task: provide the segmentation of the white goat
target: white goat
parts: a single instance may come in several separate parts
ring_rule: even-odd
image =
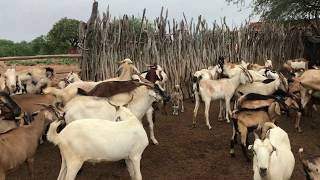
[[[252,149],[254,155],[253,162],[254,180],[268,179],[269,180],[289,180],[293,171],[295,163],[295,160],[292,152],[288,135],[285,131],[273,124],[274,123],[266,122],[263,128],[263,134],[266,127],[272,127],[267,134],[266,139],[259,139],[256,135],[256,139],[253,146],[249,146],[249,149]]]
[[[65,116],[65,120],[67,124],[71,123],[73,121],[80,119],[90,118],[94,118],[105,119],[111,121],[115,120],[115,108],[109,104],[105,98],[101,98],[89,96],[77,96],[71,100],[66,104],[64,108]],[[150,132],[150,138],[154,144],[159,144],[154,135],[152,115],[151,109],[152,103],[158,100],[162,99],[162,97],[152,89],[145,86],[141,86],[129,93],[134,97],[128,105],[128,107],[136,117],[142,121],[143,116],[147,113],[147,120],[149,124]],[[117,99],[127,99],[128,95],[124,94],[119,94]]]
[[[209,121],[209,116],[210,102],[213,100],[224,99],[226,104],[226,115],[225,117],[228,123],[230,122],[229,118],[229,114],[231,115],[230,101],[236,89],[240,84],[244,84],[248,82],[252,82],[251,76],[249,76],[247,71],[243,68],[238,71],[238,74],[236,74],[232,77],[230,79],[208,80],[200,80],[199,85],[199,89],[196,89],[199,91],[199,95],[200,95],[205,104],[205,110],[206,124],[210,130],[211,128]],[[195,127],[196,123],[196,118],[199,106],[199,103],[196,103],[195,106],[193,116],[193,124]]]
[[[68,73],[66,77],[65,77],[62,82],[61,80],[58,84],[58,87],[62,89],[66,87],[68,85],[75,82],[82,81],[78,74],[77,74],[72,71],[73,72]]]
[[[3,72],[3,75],[1,72],[0,83],[1,81],[0,87],[1,91],[8,91],[9,94],[11,94],[15,93],[16,89],[16,74],[15,65],[13,65],[9,68],[5,68],[7,69]]]
[[[54,71],[53,69],[49,67],[45,68],[39,67],[36,67],[17,72],[16,79],[15,79],[19,87],[18,87],[21,91],[26,93],[37,94],[42,93],[42,90],[47,87],[51,86],[52,80],[54,76]]]
[[[62,130],[59,134],[56,132],[57,128],[61,123],[63,121],[53,122],[51,125],[47,134],[48,140],[59,147],[61,154],[62,162],[58,180],[66,179],[67,180],[72,180],[76,178],[77,173],[85,161],[91,162],[112,161],[117,161],[123,159],[125,159],[128,170],[131,178],[135,180],[142,180],[142,177],[140,169],[140,162],[143,151],[148,145],[148,138],[142,124],[128,108],[120,107],[115,116],[116,118],[120,118],[120,122],[113,122],[102,119],[83,119],[71,123]]]
[[[201,76],[201,80],[206,80],[204,79],[211,80],[215,80],[218,78],[218,74],[222,73],[222,69],[217,65],[215,66],[209,66],[208,69],[202,69],[198,71],[196,71],[193,75],[193,80],[192,91],[195,101],[196,104],[200,104],[200,99],[199,92],[197,91],[197,87],[199,84],[200,78]],[[220,105],[218,119],[221,120],[222,120],[223,108],[223,100],[220,100]]]
[[[251,93],[259,94],[264,95],[270,95],[272,94],[279,89],[284,90],[282,91],[287,92],[288,90],[288,84],[286,79],[281,75],[280,78],[274,80],[274,81],[267,83],[259,82],[255,82],[248,84],[241,85],[237,88],[236,93],[237,97],[241,97],[239,96],[244,95]]]

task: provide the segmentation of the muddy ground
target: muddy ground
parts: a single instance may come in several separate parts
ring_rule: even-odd
[[[197,128],[192,129],[192,113],[194,105],[190,100],[185,101],[186,112],[178,116],[164,115],[160,112],[156,113],[157,119],[155,125],[155,134],[160,144],[156,145],[150,144],[145,151],[142,158],[141,167],[143,178],[149,180],[176,180],[180,179],[187,180],[203,179],[222,180],[245,180],[252,179],[252,164],[247,162],[242,154],[240,146],[235,146],[236,158],[231,158],[229,154],[229,142],[232,131],[231,125],[225,122],[217,121],[217,115],[218,109],[216,105],[211,106],[210,117],[213,126],[212,130],[208,130],[204,123],[203,108],[202,104],[199,110],[198,123]],[[306,154],[320,154],[320,143],[319,136],[320,122],[318,113],[316,111],[312,117],[303,117],[302,126],[304,131],[301,135],[295,131],[293,127],[293,123],[294,117],[283,117],[279,125],[288,133],[296,160],[295,168],[292,177],[295,180],[300,180],[304,179],[303,172],[297,154],[299,147],[304,147]],[[44,180],[53,180],[57,178],[59,172],[61,160],[58,148],[47,142],[38,148],[35,158],[35,179]],[[88,163],[83,166],[83,170],[77,176],[77,180],[114,179],[130,179],[124,161],[114,162],[91,164]],[[8,175],[8,179],[28,179],[27,167],[23,165],[16,171]],[[147,123],[144,122],[145,127],[148,133]]]

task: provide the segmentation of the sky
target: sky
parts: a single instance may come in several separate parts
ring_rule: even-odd
[[[41,35],[45,35],[59,19],[66,17],[81,20],[86,22],[89,18],[91,11],[93,0],[0,0],[0,39],[8,39],[17,42],[24,40],[29,41]],[[98,0],[100,13],[106,11],[108,4],[110,7],[111,16],[123,16],[123,14],[142,16],[143,9],[146,8],[146,18],[153,19],[160,15],[161,7],[168,8],[169,18],[183,19],[183,11],[189,21],[192,17],[196,18],[201,14],[206,20],[210,24],[215,21],[220,22],[221,18],[225,16],[229,26],[236,26],[249,19],[249,17],[251,10],[248,6],[239,11],[239,7],[235,5],[229,5],[223,0]],[[253,21],[257,21],[256,16],[250,20]]]

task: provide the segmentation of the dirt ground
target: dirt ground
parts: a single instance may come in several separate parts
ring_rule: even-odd
[[[245,180],[252,179],[253,174],[252,167],[252,163],[248,163],[243,156],[239,145],[236,145],[236,158],[231,158],[229,154],[229,143],[232,131],[231,125],[217,120],[218,109],[216,105],[211,106],[210,117],[213,126],[212,130],[208,130],[204,123],[203,108],[202,104],[199,111],[197,128],[192,128],[192,114],[194,105],[189,99],[185,103],[186,111],[179,116],[164,115],[160,112],[156,113],[157,118],[155,124],[155,135],[160,144],[158,145],[149,145],[144,152],[141,163],[141,170],[144,179],[161,180],[197,180],[203,179],[222,180]],[[297,155],[299,147],[303,147],[307,155],[315,154],[320,155],[320,136],[319,132],[320,126],[319,116],[316,111],[313,117],[303,117],[302,126],[304,131],[301,135],[295,131],[293,127],[294,116],[289,117],[284,117],[279,124],[289,135],[293,152],[296,159],[295,169],[291,179],[296,180],[304,179],[302,168]],[[51,144],[47,142],[38,148],[35,158],[35,179],[44,180],[53,180],[57,178],[59,172],[61,160],[60,156],[59,149]],[[114,162],[91,164],[88,163],[84,165],[82,171],[78,173],[77,180],[84,180],[113,179],[130,179],[124,161]],[[27,168],[24,164],[16,171],[8,175],[8,179],[29,179]],[[147,124],[144,120],[145,129],[149,132]],[[67,71],[71,69],[66,67]]]

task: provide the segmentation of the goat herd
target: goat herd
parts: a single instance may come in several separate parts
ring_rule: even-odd
[[[53,80],[55,71],[51,68],[41,68],[37,67],[23,71],[17,71],[15,66],[9,67],[1,63],[0,89],[1,114],[0,127],[0,179],[5,179],[7,173],[18,167],[26,161],[32,178],[34,157],[38,144],[43,142],[42,136],[45,131],[47,140],[59,147],[62,161],[60,171],[57,180],[70,180],[75,179],[84,162],[116,161],[124,159],[131,178],[138,180],[142,179],[140,168],[140,162],[143,152],[149,143],[148,137],[141,122],[145,114],[148,122],[150,131],[150,138],[153,144],[159,144],[154,134],[154,114],[156,103],[160,102],[164,107],[171,100],[174,116],[184,111],[182,89],[176,84],[170,96],[165,90],[165,84],[168,78],[161,66],[157,65],[149,65],[149,70],[141,74],[130,59],[125,59],[119,62],[118,77],[97,82],[89,81],[82,81],[76,73],[70,72],[64,80],[55,84]],[[295,128],[301,133],[300,121],[306,107],[315,105],[320,96],[320,71],[316,67],[308,68],[308,63],[305,59],[287,60],[278,71],[274,71],[271,60],[266,60],[265,65],[251,64],[243,61],[239,64],[225,62],[224,57],[219,57],[218,64],[195,72],[193,76],[193,92],[195,103],[193,115],[193,127],[196,127],[198,109],[201,99],[205,105],[205,120],[208,128],[212,129],[209,120],[209,112],[211,100],[220,100],[219,120],[223,120],[223,112],[227,123],[233,122],[233,131],[230,143],[230,153],[233,158],[235,153],[234,146],[237,142],[237,135],[240,135],[242,151],[247,160],[251,161],[248,152],[253,152],[253,179],[288,180],[293,172],[295,162],[288,135],[283,129],[276,125],[280,116],[291,111],[296,112]],[[320,179],[320,157],[307,160],[302,157],[302,147],[299,151],[305,174],[307,179]],[[248,135],[252,132],[255,137],[255,142],[249,146]],[[37,106],[30,106],[31,101]]]

